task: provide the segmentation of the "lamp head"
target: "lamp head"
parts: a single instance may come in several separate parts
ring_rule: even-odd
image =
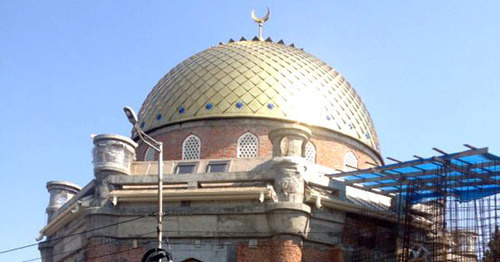
[[[129,122],[133,125],[135,125],[138,121],[137,115],[136,114],[131,107],[125,106],[123,109],[127,117]]]

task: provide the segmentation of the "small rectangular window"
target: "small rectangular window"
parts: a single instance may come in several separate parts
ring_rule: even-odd
[[[206,172],[210,173],[219,172],[226,172],[228,167],[228,162],[212,162],[207,165]]]
[[[178,164],[176,168],[176,174],[184,174],[195,173],[196,164]]]

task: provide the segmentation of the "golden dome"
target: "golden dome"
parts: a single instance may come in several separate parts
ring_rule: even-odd
[[[237,41],[212,47],[185,60],[169,71],[158,83],[147,97],[139,113],[139,121],[142,128],[147,132],[169,124],[192,120],[211,118],[244,117],[271,118],[299,122],[332,130],[351,137],[379,151],[377,135],[368,111],[355,91],[341,75],[321,60],[295,47],[266,41]]]

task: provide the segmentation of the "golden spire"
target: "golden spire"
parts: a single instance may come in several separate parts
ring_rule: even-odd
[[[260,18],[255,15],[255,9],[252,10],[251,15],[252,19],[257,23],[258,23],[259,27],[259,40],[263,41],[264,39],[262,35],[262,28],[264,23],[269,19],[270,14],[270,10],[267,6],[267,14],[263,17]]]

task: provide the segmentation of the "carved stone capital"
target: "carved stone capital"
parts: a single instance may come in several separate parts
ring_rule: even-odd
[[[96,174],[102,171],[114,171],[126,174],[130,174],[131,163],[135,160],[136,156],[135,148],[137,147],[137,144],[129,138],[124,136],[107,134],[101,134],[93,137],[94,146],[93,151],[93,157],[94,173]]]
[[[82,189],[79,186],[70,182],[62,181],[49,181],[46,186],[48,191],[50,195],[48,207],[46,208],[46,212],[48,216],[48,221],[52,220],[52,215],[63,205],[76,194]]]
[[[306,127],[298,125],[293,125],[289,127],[280,128],[269,131],[269,137],[273,145],[273,157],[292,156],[298,156],[305,157],[305,146],[309,140],[311,135],[311,131]]]

